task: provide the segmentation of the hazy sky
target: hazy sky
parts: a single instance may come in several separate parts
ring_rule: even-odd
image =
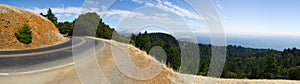
[[[300,0],[212,0],[217,9],[224,24],[225,33],[229,36],[238,34],[255,36],[258,35],[262,36],[271,35],[281,35],[300,36],[300,25],[298,20],[300,20]],[[191,6],[185,2],[181,0],[120,0],[111,5],[108,11],[102,17],[106,23],[115,28],[122,31],[132,32],[145,29],[156,31],[165,30],[163,31],[173,30],[177,32],[183,32],[187,30],[194,32],[208,32],[204,25],[205,20],[201,19],[201,14],[196,14]],[[1,0],[0,3],[20,7],[36,13],[40,13],[41,12],[46,13],[47,9],[50,7],[59,19],[59,21],[71,21],[84,11],[93,11],[98,13],[102,13],[100,10],[101,6],[94,8],[82,8],[82,3],[95,3],[97,2],[86,2],[83,0]],[[141,23],[150,23],[150,25],[145,25]],[[121,25],[122,27],[117,27],[117,25]],[[131,29],[133,28],[142,28],[140,29]],[[94,1],[102,1],[100,0],[92,0]],[[85,0],[88,1],[92,1],[90,0]]]

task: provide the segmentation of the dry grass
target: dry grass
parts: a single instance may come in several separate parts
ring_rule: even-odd
[[[100,56],[98,58],[99,63],[104,73],[108,80],[114,83],[129,84],[136,83],[141,84],[139,83],[146,84],[169,84],[171,83],[173,78],[176,76],[176,72],[175,72],[169,68],[157,61],[152,57],[147,55],[147,53],[138,49],[131,45],[124,44],[109,40],[107,40],[101,39],[104,40],[106,42],[107,46],[100,52],[99,53]],[[117,67],[112,56],[112,53],[116,53],[117,52],[112,52],[111,47],[112,47],[115,46],[119,48],[123,48],[127,50],[129,55],[131,59],[137,67],[143,69],[148,68],[151,63],[153,64],[151,65],[159,65],[163,67],[162,71],[157,75],[153,78],[149,80],[139,80],[132,78],[129,77],[120,72]]]
[[[57,44],[66,41],[66,39],[60,34],[58,30],[53,23],[41,16],[18,8],[1,4],[0,5],[0,43],[0,49],[3,50],[23,49],[34,48],[42,47]],[[32,29],[32,43],[28,45],[22,43],[17,40],[14,34],[15,33],[22,27],[25,22],[27,22]]]

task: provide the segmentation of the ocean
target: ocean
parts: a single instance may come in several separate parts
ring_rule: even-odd
[[[281,51],[288,48],[292,48],[297,47],[295,48],[300,48],[300,37],[292,36],[256,36],[238,35],[227,35],[225,39],[226,39],[226,44],[229,45],[235,45],[240,46],[253,48],[268,49],[273,49]],[[211,41],[209,35],[197,35],[197,39],[198,43],[209,44],[211,44]]]

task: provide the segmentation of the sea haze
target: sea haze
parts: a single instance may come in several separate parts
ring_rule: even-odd
[[[255,48],[272,49],[283,51],[281,50],[288,48],[292,48],[297,47],[295,48],[300,48],[300,37],[294,36],[274,36],[268,35],[270,36],[256,35],[244,35],[240,34],[242,35],[226,35],[226,44],[229,45],[234,45],[246,47]],[[210,36],[207,34],[197,34],[197,41],[200,43],[207,44],[211,44]]]

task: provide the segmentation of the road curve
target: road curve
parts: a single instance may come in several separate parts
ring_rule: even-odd
[[[82,37],[70,37],[70,41],[60,44],[48,47],[41,48],[35,49],[24,50],[8,51],[0,51],[0,75],[19,75],[28,73],[32,73],[36,72],[49,70],[65,66],[74,64],[72,52],[72,48],[75,48],[80,50],[75,52],[77,53],[84,52],[84,51],[95,47],[99,49],[103,47],[104,44],[105,43],[99,40],[95,40],[94,38]]]

